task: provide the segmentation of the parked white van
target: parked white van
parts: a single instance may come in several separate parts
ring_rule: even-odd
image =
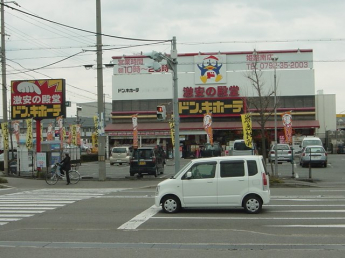
[[[260,213],[263,204],[269,204],[270,198],[269,177],[264,164],[262,156],[224,156],[222,157],[217,157],[196,159],[192,160],[187,164],[174,176],[158,184],[155,196],[155,206],[162,206],[163,211],[167,213],[173,213],[178,212],[180,208],[203,207],[242,207],[249,213]]]
[[[301,146],[302,150],[306,147],[310,145],[314,145],[323,146],[321,139],[318,137],[311,136],[308,136],[304,137],[301,143]]]

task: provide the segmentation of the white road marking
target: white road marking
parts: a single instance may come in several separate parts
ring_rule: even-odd
[[[296,218],[284,217],[280,218],[274,217],[275,218],[269,217],[159,217],[155,216],[150,219],[169,219],[176,220],[183,219],[202,220],[344,220],[345,218],[345,217],[315,217],[317,218],[311,217],[306,217]]]
[[[345,228],[345,225],[343,224],[336,224],[332,225],[264,225],[267,227],[275,227],[296,228],[294,227],[301,228]]]
[[[66,205],[64,204],[28,204],[22,203],[24,204],[6,204],[1,206],[0,209],[4,208],[5,207],[53,207],[51,206],[56,207],[61,207]]]
[[[112,188],[100,189],[90,188],[88,189],[42,189],[8,194],[4,195],[0,195],[0,226],[8,223],[9,222],[20,220],[34,215],[39,213],[43,213],[48,210],[53,210],[75,202],[81,200],[101,197],[105,194],[127,190],[130,188]]]
[[[281,210],[279,211],[269,211],[267,212],[282,213],[290,212],[303,213],[310,213],[308,212],[313,213],[345,213],[345,210]]]
[[[345,205],[345,204],[343,205],[336,204],[332,205],[327,205],[319,204],[321,205],[313,204],[308,205],[304,204],[298,205],[299,204],[293,205],[295,204],[287,205],[279,205],[267,204],[269,205],[264,205],[264,207],[344,207]]]
[[[129,221],[120,226],[118,229],[130,230],[134,230],[138,228],[140,225],[144,223],[157,213],[161,208],[157,207],[154,205],[149,208],[133,218]]]
[[[0,218],[4,218],[17,217],[15,218],[20,217],[30,217],[34,215],[30,214],[11,214],[7,215],[6,213],[6,215],[0,214]]]
[[[15,210],[2,210],[1,209],[0,214],[9,214],[7,213],[14,214],[19,214],[17,213],[22,214],[22,213],[27,214],[32,214],[43,213],[46,211],[44,210],[39,210],[41,211],[33,210],[29,210],[31,211],[25,210],[21,211]]]
[[[43,207],[39,208],[35,207],[23,207],[17,206],[19,207],[0,207],[0,212],[2,212],[4,210],[52,210],[57,208],[55,207]]]

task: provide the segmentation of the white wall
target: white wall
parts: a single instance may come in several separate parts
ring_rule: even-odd
[[[316,110],[316,119],[319,120],[320,124],[320,128],[316,130],[317,135],[321,138],[325,138],[325,132],[329,130],[336,130],[336,98],[335,94],[322,94],[322,92],[320,92],[315,96]]]

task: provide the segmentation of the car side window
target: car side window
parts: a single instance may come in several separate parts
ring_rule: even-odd
[[[249,176],[253,176],[257,174],[258,173],[257,164],[255,160],[248,160],[247,163],[248,170],[248,174]]]
[[[189,171],[193,172],[192,173],[192,179],[200,179],[215,178],[216,166],[217,163],[215,162],[212,162],[208,163],[202,163],[193,165]],[[186,174],[181,178],[184,179],[186,178]]]
[[[237,160],[235,161],[225,161],[220,163],[220,173],[221,177],[242,177],[245,175],[244,162],[243,160]]]

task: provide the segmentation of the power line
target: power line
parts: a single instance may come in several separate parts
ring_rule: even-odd
[[[163,40],[159,39],[159,40],[148,39],[132,38],[117,36],[106,34],[94,32],[82,29],[71,26],[57,22],[38,16],[24,11],[18,9],[7,5],[7,4],[0,3],[0,4],[5,6],[6,7],[11,9],[22,13],[36,18],[39,19],[55,24],[72,29],[88,33],[91,33],[95,35],[99,35],[107,37],[115,38],[120,39],[138,41],[150,41],[171,42],[171,40]]]

